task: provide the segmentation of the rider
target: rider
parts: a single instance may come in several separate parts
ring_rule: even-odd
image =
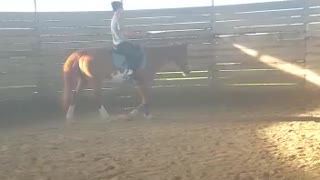
[[[128,73],[130,69],[134,73],[137,68],[139,68],[140,63],[143,59],[143,54],[139,45],[134,44],[128,40],[130,39],[128,38],[140,37],[144,35],[140,32],[141,33],[136,33],[128,31],[125,27],[124,23],[123,10],[123,6],[122,2],[118,1],[113,1],[111,4],[114,14],[111,21],[111,31],[113,42],[113,44],[117,53],[125,56],[128,66],[124,73],[122,74],[119,73],[116,78],[121,78],[122,80],[131,78]]]

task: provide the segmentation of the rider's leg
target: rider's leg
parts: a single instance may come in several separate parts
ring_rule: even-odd
[[[131,43],[132,42],[122,42],[124,43],[120,43],[117,47],[117,51],[119,54],[123,54],[125,56],[129,67],[127,68],[134,70],[132,69],[136,69],[139,64],[140,59],[141,61],[142,56],[139,46]]]

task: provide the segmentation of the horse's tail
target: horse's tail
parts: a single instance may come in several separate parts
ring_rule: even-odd
[[[67,110],[71,102],[73,88],[76,83],[77,75],[78,75],[77,71],[79,70],[79,66],[78,61],[81,56],[82,55],[78,52],[74,52],[67,58],[63,66],[63,86],[64,84],[63,90],[62,105],[64,110]]]

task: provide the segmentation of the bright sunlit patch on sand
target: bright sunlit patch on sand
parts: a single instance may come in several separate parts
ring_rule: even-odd
[[[292,177],[299,179],[318,179],[320,176],[320,172],[315,170],[320,168],[320,157],[319,153],[320,145],[320,136],[319,134],[320,124],[315,122],[310,121],[302,122],[294,121],[292,122],[286,122],[274,123],[262,129],[257,131],[258,136],[266,140],[265,150],[274,156],[281,163],[285,163],[299,172],[299,170],[303,170],[303,174],[299,173],[295,174],[292,171]],[[256,58],[259,61],[282,71],[300,78],[304,78],[311,83],[320,86],[320,76],[312,71],[291,63],[285,61],[276,57],[259,53],[257,50],[251,49],[241,45],[235,44],[233,45],[246,54]],[[319,116],[320,112],[320,108],[315,110],[299,116]]]
[[[257,131],[257,135],[262,139],[266,140],[267,144],[265,144],[265,150],[273,155],[277,159],[279,163],[284,163],[292,167],[292,170],[297,170],[297,173],[293,171],[291,175],[293,177],[296,179],[305,179],[309,180],[314,179],[320,179],[320,154],[318,153],[320,148],[320,133],[319,135],[320,124],[315,122],[307,121],[302,122],[300,121],[294,121],[292,122],[282,122],[274,123],[264,128]],[[304,173],[300,174],[302,169]]]

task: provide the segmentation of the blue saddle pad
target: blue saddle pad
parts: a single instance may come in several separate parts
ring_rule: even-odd
[[[112,55],[112,60],[113,64],[117,69],[122,70],[126,69],[127,67],[126,59],[125,56],[119,54],[115,52],[113,52]]]
[[[112,52],[112,60],[113,64],[115,67],[116,68],[121,72],[122,72],[126,69],[128,69],[128,64],[125,56],[117,53],[118,52]],[[146,63],[145,56],[143,56],[143,57],[140,62],[136,62],[138,63],[140,63],[136,65],[139,66],[141,68],[145,68]],[[144,53],[144,52],[142,49],[143,55]]]

